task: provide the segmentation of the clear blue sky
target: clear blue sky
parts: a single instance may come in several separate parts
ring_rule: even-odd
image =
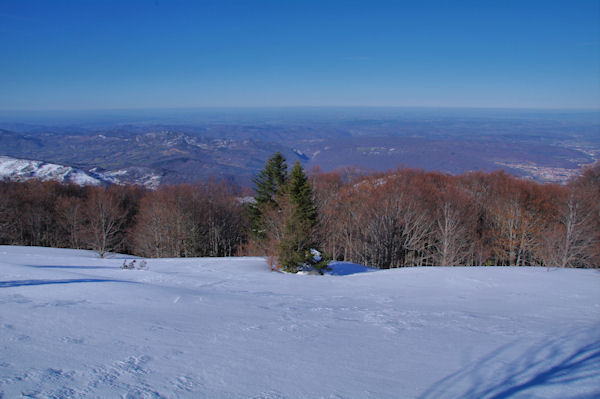
[[[477,0],[473,1],[300,1],[182,1],[0,0],[0,110],[153,108],[221,106],[421,106],[468,107],[600,108],[600,1]]]

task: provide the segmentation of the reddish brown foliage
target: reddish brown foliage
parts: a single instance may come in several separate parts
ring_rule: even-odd
[[[335,259],[356,262],[384,268],[417,265],[539,265],[567,267],[599,267],[600,258],[600,176],[600,167],[596,166],[567,186],[541,184],[512,177],[503,172],[486,173],[478,172],[455,176],[406,169],[345,181],[340,173],[318,174],[313,177],[316,198],[320,212],[322,233],[328,249]]]
[[[311,177],[319,213],[319,239],[325,251],[335,259],[356,262],[384,268],[418,265],[540,265],[566,267],[600,267],[600,163],[566,186],[536,183],[512,177],[503,172],[484,173],[478,172],[455,176],[404,169],[368,176],[351,170],[328,173],[314,171]],[[114,186],[107,189],[31,181],[24,183],[0,182],[0,244],[93,248],[101,252],[115,250],[153,257],[174,256],[227,256],[236,254],[246,241],[249,226],[244,215],[245,205],[239,200],[247,194],[225,183],[211,182],[203,184],[168,186],[152,191],[126,186]],[[246,252],[274,255],[276,245],[271,248],[246,248]],[[266,219],[274,226],[281,225],[275,212]]]
[[[164,187],[155,192],[131,186],[87,187],[35,181],[23,183],[0,182],[0,244],[23,245],[34,245],[94,249],[102,255],[108,251],[119,251],[145,256],[230,256],[235,254],[245,239],[246,225],[244,218],[244,205],[240,202],[241,191],[225,183],[211,182],[203,184]]]

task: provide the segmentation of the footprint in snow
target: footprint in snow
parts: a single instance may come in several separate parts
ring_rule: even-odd
[[[116,362],[117,367],[122,370],[128,373],[138,375],[144,375],[148,373],[148,372],[144,366],[152,359],[148,356],[143,356],[139,358],[135,357],[136,356],[132,356],[127,359],[128,360]]]
[[[252,399],[283,399],[284,397],[281,393],[273,391],[269,391],[271,392],[263,392],[256,396],[252,397]]]
[[[62,341],[60,342],[71,344],[80,344],[84,343],[84,339],[82,338],[78,338],[66,336],[65,336],[60,339]]]
[[[198,383],[193,377],[189,376],[179,376],[173,381],[173,385],[179,390],[188,392],[193,391],[195,387],[199,385]]]

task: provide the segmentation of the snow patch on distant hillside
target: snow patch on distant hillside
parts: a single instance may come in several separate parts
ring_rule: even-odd
[[[82,185],[101,185],[102,181],[91,176],[82,170],[73,167],[33,160],[20,159],[4,156],[0,156],[0,179],[3,178],[13,181],[24,181],[32,179],[38,179],[44,181],[56,181],[66,183],[72,183]]]
[[[102,170],[98,168],[91,169],[89,172],[107,182],[114,184],[136,184],[153,190],[158,188],[162,180],[162,176],[154,172],[152,169],[143,167],[131,167],[117,170]]]
[[[62,165],[36,160],[21,159],[4,156],[0,156],[0,179],[6,179],[12,181],[25,181],[33,179],[45,181],[55,181],[63,183],[71,183],[81,185],[126,184],[133,184],[143,186],[150,189],[156,189],[161,183],[162,175],[155,173],[151,168],[137,167],[132,167],[115,170],[104,170],[97,168],[86,171],[69,166]]]

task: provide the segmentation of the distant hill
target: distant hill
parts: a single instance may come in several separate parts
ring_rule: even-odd
[[[0,156],[0,179],[7,179],[13,181],[25,181],[31,179],[37,179],[45,181],[54,181],[84,185],[99,185],[104,182],[79,169],[68,166],[48,163],[42,161],[19,159],[4,156]]]
[[[4,156],[0,156],[0,180],[5,179],[11,181],[25,181],[33,179],[38,179],[44,181],[53,181],[83,185],[134,184],[154,189],[159,186],[161,182],[161,176],[146,168],[132,167],[119,170],[113,170],[109,171],[96,168],[86,171],[69,166],[56,164],[37,160],[18,159]]]

